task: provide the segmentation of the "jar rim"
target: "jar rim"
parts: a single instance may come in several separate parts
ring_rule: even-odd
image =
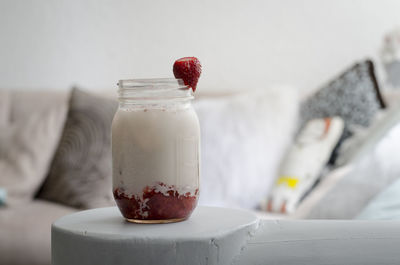
[[[151,100],[155,99],[164,100],[189,100],[193,98],[192,90],[189,86],[185,85],[183,79],[169,78],[147,78],[145,79],[128,79],[120,80],[117,84],[119,88],[118,91],[118,98],[120,101],[131,100]]]
[[[177,85],[183,88],[189,88],[184,83],[182,79],[170,78],[143,78],[141,79],[123,79],[118,81],[117,85],[118,85],[120,89],[122,88],[127,89],[132,88],[141,87],[145,85]]]

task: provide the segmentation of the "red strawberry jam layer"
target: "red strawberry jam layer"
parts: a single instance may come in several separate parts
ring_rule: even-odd
[[[126,194],[123,188],[116,188],[113,193],[116,202],[123,216],[128,219],[147,220],[157,220],[180,219],[184,219],[189,217],[197,204],[198,190],[197,188],[194,194],[188,192],[181,194],[177,191],[174,185],[169,186],[163,183],[158,183],[157,185],[152,187],[146,186],[143,190],[142,194],[138,195],[130,195]]]

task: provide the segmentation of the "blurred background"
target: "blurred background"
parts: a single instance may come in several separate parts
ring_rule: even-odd
[[[125,78],[167,77],[172,75],[171,66],[176,58],[193,55],[201,59],[205,69],[199,86],[203,90],[249,90],[273,84],[292,84],[306,93],[315,89],[324,81],[354,61],[365,56],[378,58],[384,35],[400,24],[399,10],[400,4],[397,0],[344,0],[328,1],[308,0],[292,1],[288,0],[242,1],[205,0],[201,1],[94,1],[41,0],[37,1],[1,0],[0,5],[0,31],[1,35],[0,64],[0,88],[44,89],[66,89],[73,85],[79,85],[91,90],[114,89],[117,80]]]

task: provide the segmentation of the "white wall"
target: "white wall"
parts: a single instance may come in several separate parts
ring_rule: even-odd
[[[0,0],[0,88],[20,88],[35,89],[44,88],[65,89],[74,83],[90,89],[114,88],[118,79],[125,78],[163,77],[172,76],[172,65],[175,58],[196,55],[203,63],[203,74],[199,86],[202,90],[223,89],[250,89],[278,83],[293,84],[306,91],[313,89],[356,60],[368,56],[377,56],[383,34],[400,24],[400,0],[271,0],[257,1],[253,0],[233,1],[226,0],[184,1],[175,0],[159,1],[86,0],[82,1],[60,0],[23,1],[19,0]]]

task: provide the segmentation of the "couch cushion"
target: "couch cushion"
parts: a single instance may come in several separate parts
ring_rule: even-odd
[[[8,92],[8,101],[0,102],[0,109],[4,109],[7,113],[0,125],[0,170],[1,174],[0,183],[0,187],[5,188],[8,196],[6,204],[12,204],[32,199],[46,176],[55,150],[59,140],[64,123],[67,107],[67,97],[61,97],[54,101],[52,99],[52,93],[46,94],[46,101],[43,101],[45,93],[36,95],[31,92]]]
[[[400,150],[400,122],[393,127],[370,148],[366,149],[353,163],[338,169],[325,177],[321,182],[304,201],[303,204],[307,206],[307,211],[303,211],[305,207],[300,206],[302,209],[302,216],[309,219],[347,219],[356,217],[369,202],[374,197],[398,179],[400,175],[400,165],[398,159],[398,150]],[[340,170],[345,174],[336,174]]]
[[[24,120],[29,119],[30,115],[34,113],[41,113],[45,112],[50,108],[54,108],[60,106],[67,107],[70,94],[70,90],[62,91],[41,90],[39,91],[17,91],[19,90],[10,92],[10,98],[11,102],[10,109],[10,116],[9,118],[11,122]]]
[[[391,185],[390,185],[370,201],[368,204],[357,217],[357,219],[368,220],[400,220],[400,178],[399,178]]]
[[[63,133],[48,176],[41,190],[38,195],[38,197],[70,206],[80,208],[92,208],[104,206],[113,205],[114,201],[112,198],[111,185],[111,124],[113,117],[118,105],[116,101],[87,93],[74,88],[71,95],[68,114]]]
[[[9,123],[10,109],[11,100],[10,99],[10,92],[5,90],[0,90],[0,126],[4,126],[8,124]]]
[[[316,119],[309,121],[290,148],[282,162],[278,175],[264,207],[267,211],[287,214],[294,213],[300,202],[310,192],[318,181],[323,171],[326,170],[326,166],[332,152],[343,132],[344,126],[344,121],[339,117],[332,117],[334,118]]]
[[[0,208],[0,264],[15,265],[51,265],[51,225],[54,221],[62,216],[72,213],[77,210],[60,205],[40,200],[35,200],[29,203],[16,205],[18,206]]]
[[[272,87],[251,93],[244,93],[229,97],[224,96],[212,98],[206,98],[193,102],[200,122],[201,132],[201,188],[199,202],[201,204],[215,206],[254,208],[265,198],[277,174],[278,167],[283,154],[291,142],[297,120],[298,96],[294,87]]]

